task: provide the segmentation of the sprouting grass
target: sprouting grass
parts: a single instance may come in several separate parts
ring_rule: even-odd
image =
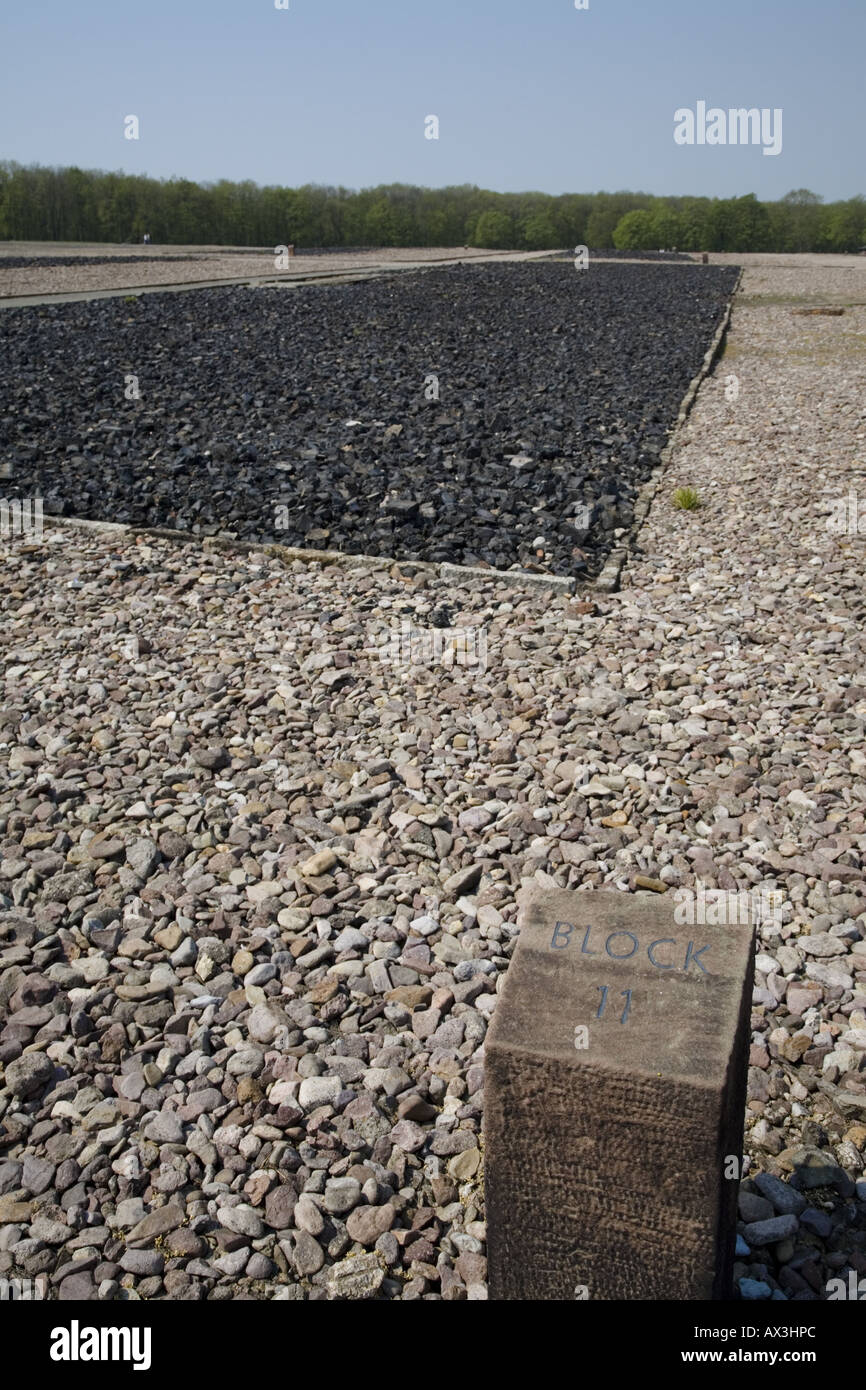
[[[674,491],[672,500],[675,508],[686,510],[694,510],[700,507],[702,504],[698,494],[695,490],[689,487],[681,487]]]
[[[137,304],[139,297],[131,295],[132,296],[124,296],[124,303],[129,304]]]

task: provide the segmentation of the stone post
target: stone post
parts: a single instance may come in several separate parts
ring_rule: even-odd
[[[486,1042],[484,1115],[486,1198],[490,1298],[501,1300],[711,1300],[730,1296],[749,1046],[754,927],[747,923],[710,926],[675,920],[673,895],[636,897],[613,891],[570,892],[532,889],[521,897],[520,936]]]

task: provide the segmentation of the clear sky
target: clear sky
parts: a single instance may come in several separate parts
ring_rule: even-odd
[[[0,19],[4,79],[0,85],[0,158],[209,180],[224,178],[294,186],[310,182],[358,188],[397,181],[435,187],[466,182],[501,191],[583,192],[630,190],[662,194],[777,197],[804,186],[831,200],[866,192],[863,102],[866,0],[589,0],[589,9],[577,11],[573,0],[289,0],[285,11],[264,0],[9,0]],[[765,156],[760,145],[678,145],[673,140],[674,111],[708,106],[782,108],[782,152]],[[139,140],[124,138],[125,116],[139,117]],[[439,117],[439,140],[424,138],[427,115]]]

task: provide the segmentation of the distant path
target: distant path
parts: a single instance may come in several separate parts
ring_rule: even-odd
[[[458,248],[386,248],[340,254],[307,255],[292,258],[289,270],[274,270],[274,248],[258,249],[184,247],[136,248],[136,252],[152,251],[145,261],[127,264],[130,247],[9,242],[0,247],[0,308],[90,300],[134,293],[167,292],[231,285],[296,285],[320,280],[338,282],[446,264],[543,259],[562,253],[547,251],[519,252]],[[54,265],[4,268],[4,258],[28,256],[50,258],[75,254],[83,259],[103,254],[104,264]]]

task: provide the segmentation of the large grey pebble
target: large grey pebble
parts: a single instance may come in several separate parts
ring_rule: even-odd
[[[141,837],[132,842],[126,849],[126,861],[140,879],[149,879],[162,858],[157,845],[151,838]]]
[[[164,1269],[164,1257],[159,1251],[142,1249],[126,1249],[120,1258],[119,1263],[123,1270],[134,1275],[145,1277],[160,1276]]]
[[[333,1178],[327,1181],[324,1192],[323,1203],[327,1211],[333,1214],[340,1215],[350,1211],[357,1205],[361,1198],[361,1185],[356,1178],[348,1177]]]
[[[50,1058],[45,1053],[37,1052],[23,1054],[8,1064],[5,1073],[5,1085],[13,1094],[22,1098],[26,1098],[39,1092],[53,1078],[54,1066]]]
[[[796,1235],[798,1228],[797,1216],[791,1214],[785,1214],[766,1220],[747,1224],[743,1234],[748,1244],[753,1247],[776,1243]]]
[[[755,1184],[764,1197],[771,1203],[777,1213],[799,1215],[805,1208],[807,1204],[802,1195],[789,1185],[773,1174],[765,1173],[757,1173],[754,1178]]]

